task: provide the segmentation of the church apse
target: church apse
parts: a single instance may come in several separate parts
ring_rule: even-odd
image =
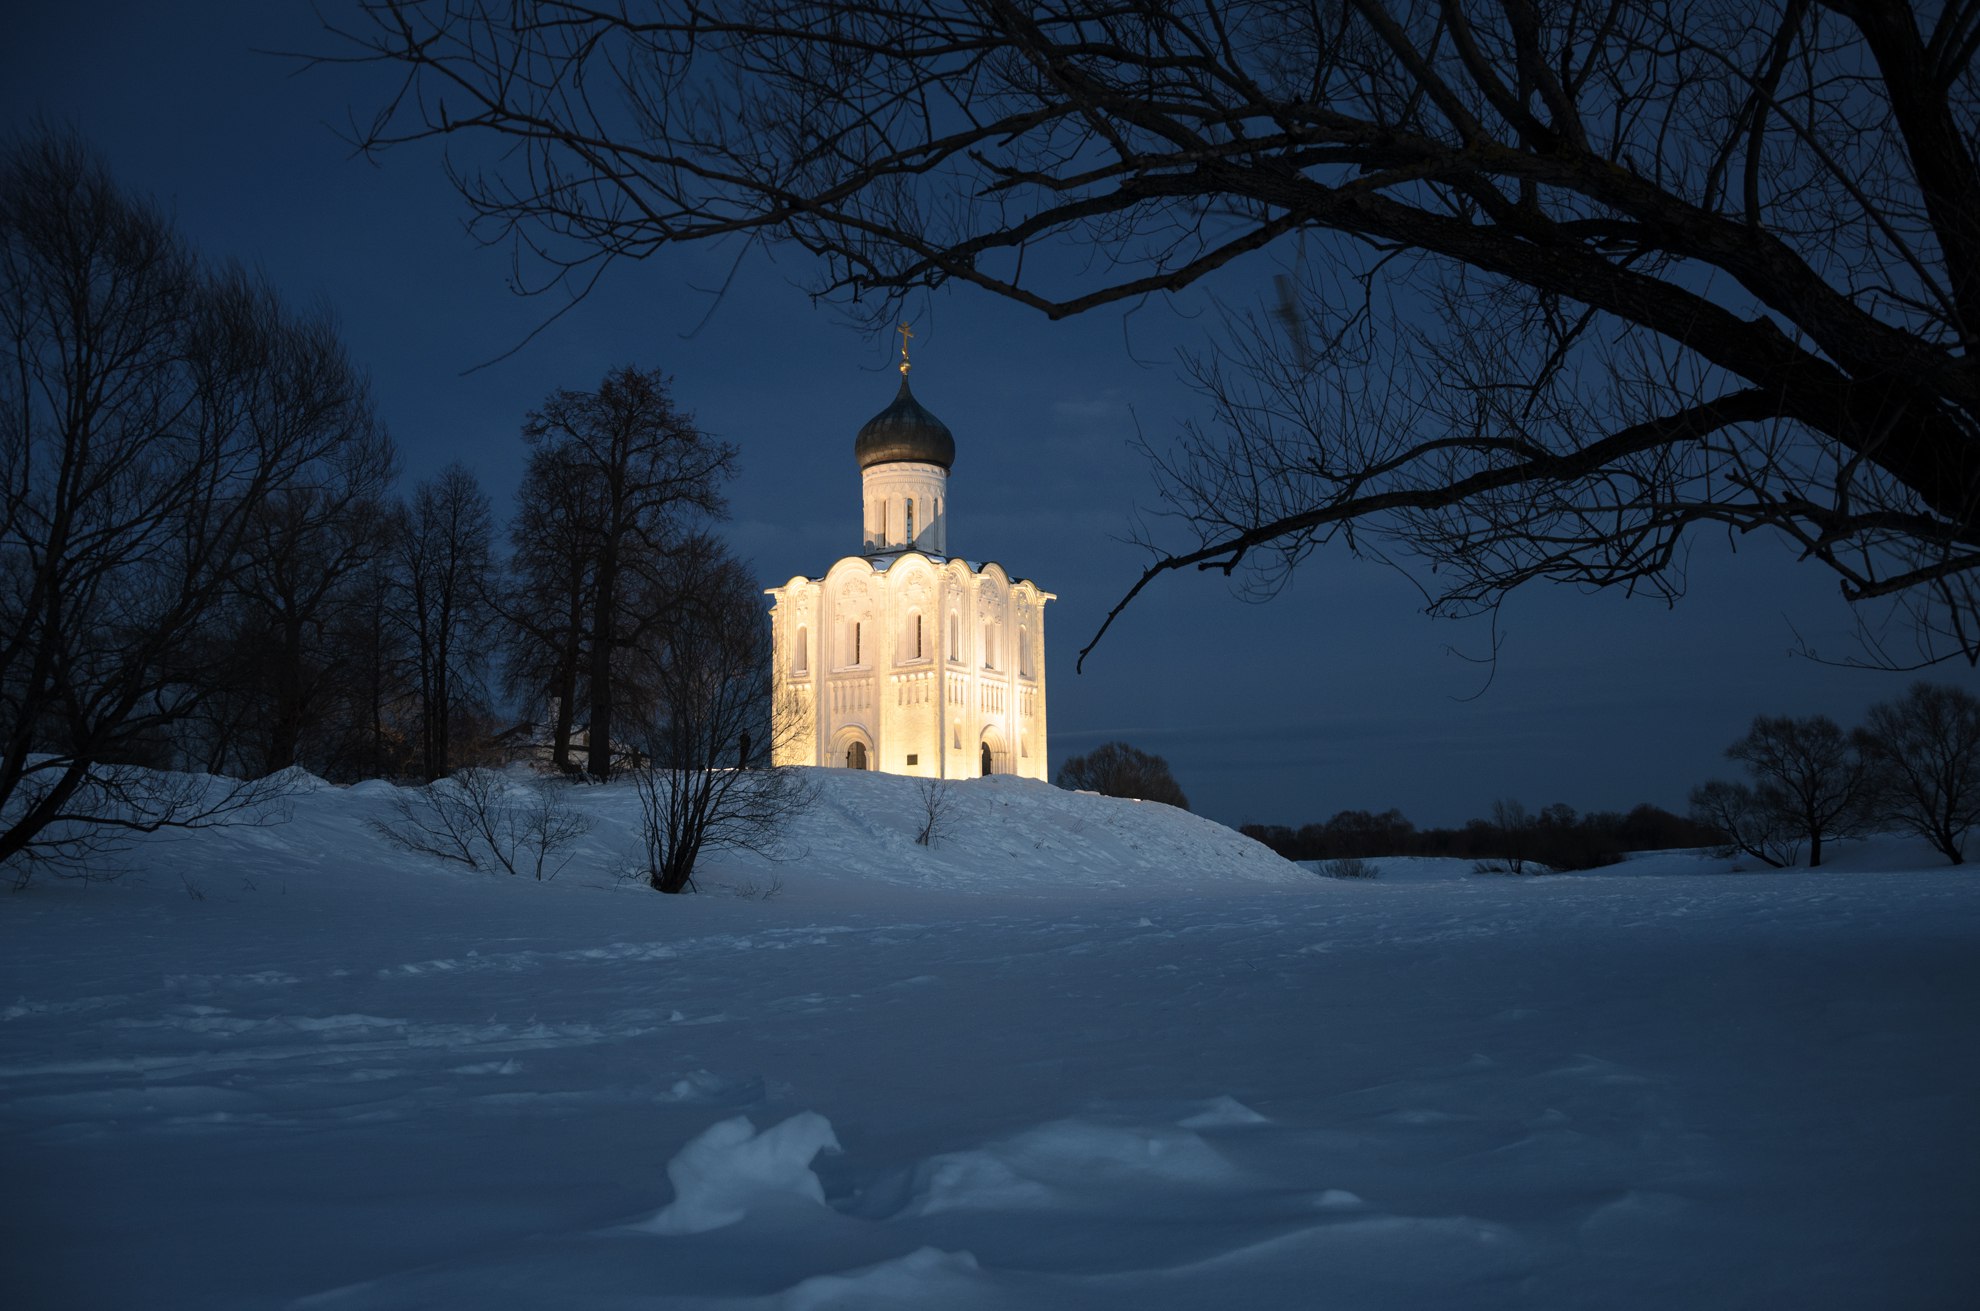
[[[977,564],[949,554],[949,478],[956,446],[948,427],[918,403],[908,385],[907,329],[903,328],[900,389],[891,404],[858,431],[854,452],[861,471],[861,553],[840,558],[819,577],[800,575],[771,589],[777,714],[776,763],[873,769],[923,777],[960,778],[995,772],[1045,779],[1047,734],[1043,607],[1055,596],[991,563]]]

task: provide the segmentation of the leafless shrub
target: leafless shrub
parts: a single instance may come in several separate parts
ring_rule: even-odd
[[[678,600],[672,622],[647,650],[653,706],[641,733],[640,761],[629,770],[642,807],[641,831],[647,881],[658,892],[694,891],[693,869],[704,851],[731,848],[776,855],[790,821],[810,805],[816,790],[799,770],[777,764],[780,743],[803,739],[810,721],[796,700],[773,704],[770,675],[770,643],[754,579],[710,542],[675,558],[682,576],[668,581],[667,590]]]
[[[1328,877],[1340,879],[1373,879],[1379,876],[1380,868],[1372,862],[1356,857],[1335,858],[1320,865],[1320,872]]]
[[[946,834],[953,798],[951,786],[947,779],[925,778],[918,781],[916,791],[920,807],[921,824],[915,838],[916,843],[930,848],[937,845]]]
[[[721,885],[723,890],[740,899],[770,901],[783,893],[784,886],[780,877],[772,876],[766,884],[760,884],[753,880],[741,883]]]
[[[570,860],[569,848],[589,830],[589,820],[569,807],[557,782],[536,778],[520,784],[491,769],[471,768],[422,788],[394,796],[392,803],[396,821],[373,821],[373,828],[401,849],[459,863],[475,869],[530,875],[539,881],[555,877]]]
[[[1524,859],[1494,858],[1474,862],[1472,872],[1480,874],[1500,874],[1513,875],[1553,873],[1551,867]]]

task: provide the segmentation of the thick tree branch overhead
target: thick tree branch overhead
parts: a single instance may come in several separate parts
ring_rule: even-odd
[[[1922,659],[1980,658],[1974,583],[1980,563],[1980,172],[1974,156],[1980,6],[1811,0],[1466,4],[1420,0],[1109,5],[1090,0],[577,5],[431,0],[361,5],[327,61],[376,61],[403,70],[399,90],[355,134],[367,151],[447,138],[453,174],[489,241],[516,240],[554,279],[681,242],[740,235],[798,246],[817,258],[815,290],[884,317],[907,291],[960,281],[1062,317],[1215,279],[1221,295],[1247,260],[1280,277],[1274,314],[1238,312],[1197,368],[1214,413],[1156,458],[1163,512],[1183,541],[1162,540],[1146,577],[1210,562],[1266,588],[1324,539],[1422,566],[1434,609],[1461,613],[1533,578],[1680,592],[1686,534],[1702,526],[1783,534],[1859,603],[1899,606]]]

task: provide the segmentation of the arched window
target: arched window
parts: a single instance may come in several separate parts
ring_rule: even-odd
[[[868,769],[868,758],[866,746],[863,742],[855,740],[848,748],[846,754],[846,766],[851,769],[860,770]]]
[[[908,498],[905,503],[905,525],[904,544],[911,547],[915,545],[916,538],[915,531],[915,503],[912,498]]]
[[[995,628],[993,624],[987,621],[983,625],[982,637],[983,667],[987,669],[995,669],[997,665],[997,653],[995,641]]]
[[[1031,645],[1029,639],[1028,626],[1020,625],[1018,632],[1018,660],[1020,674],[1025,677],[1033,677]]]
[[[862,650],[862,625],[858,620],[852,624],[851,639],[851,662],[854,666],[861,664]]]
[[[959,615],[953,610],[950,617],[949,634],[949,659],[954,662],[961,662],[963,657],[960,638]]]
[[[921,614],[918,612],[913,615],[912,640],[913,645],[912,650],[913,658],[918,660],[922,658],[924,653],[923,638],[923,622]]]
[[[808,672],[808,629],[804,626],[798,626],[794,638],[791,671],[792,675],[802,675]]]

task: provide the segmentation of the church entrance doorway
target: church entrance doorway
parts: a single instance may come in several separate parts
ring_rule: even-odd
[[[993,771],[993,754],[990,746],[986,740],[981,746],[981,774],[988,777]]]
[[[859,741],[853,741],[848,748],[846,755],[846,764],[848,768],[858,770],[865,770],[869,768],[867,748],[864,743]]]

